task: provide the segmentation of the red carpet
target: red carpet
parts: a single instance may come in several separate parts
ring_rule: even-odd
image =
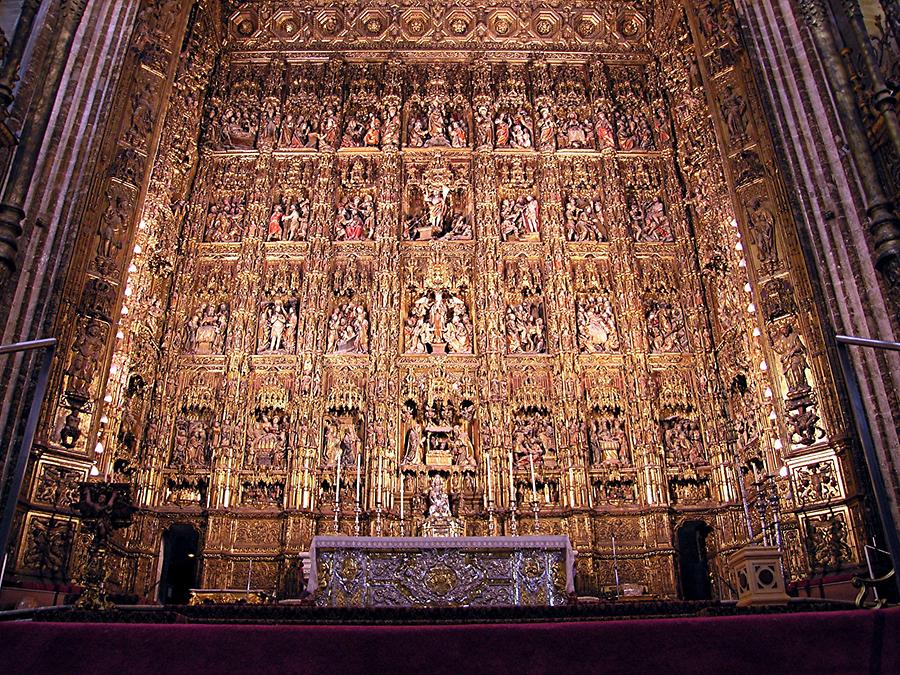
[[[78,673],[127,675],[142,673],[217,673],[557,673],[726,673],[900,673],[900,608],[877,611],[847,611],[705,618],[553,623],[437,626],[254,626],[199,624],[183,625],[51,623],[9,622],[0,624],[0,671],[7,674]]]

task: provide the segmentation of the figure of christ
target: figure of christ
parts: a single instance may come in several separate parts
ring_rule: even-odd
[[[450,191],[448,187],[444,186],[438,190],[432,190],[427,199],[427,203],[429,223],[432,232],[432,236],[439,236],[443,233],[444,227],[444,222],[447,210],[447,197]]]
[[[268,349],[273,352],[283,349],[284,330],[287,322],[287,315],[282,302],[278,300],[270,311],[270,316],[269,320],[270,328],[270,340]]]
[[[284,239],[288,241],[295,239],[298,234],[300,218],[298,204],[294,203],[291,206],[288,212],[282,219],[282,226]]]
[[[538,201],[530,194],[526,199],[522,214],[522,218],[525,229],[528,234],[538,234],[540,230],[538,212]]]

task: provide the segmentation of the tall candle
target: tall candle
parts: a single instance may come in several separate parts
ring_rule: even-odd
[[[361,503],[361,450],[357,455],[356,482],[356,504],[358,507]]]
[[[487,495],[488,503],[492,505],[493,499],[492,486],[491,463],[491,458],[489,452],[486,456],[487,487]]]
[[[533,456],[530,450],[528,455],[529,459],[533,496],[533,500],[536,502],[537,501],[536,482],[534,465]]]
[[[383,501],[383,453],[379,451],[378,460],[378,474],[377,483],[376,506],[381,506]]]
[[[336,467],[336,474],[335,497],[335,510],[337,511],[339,507],[340,503],[340,493],[341,473],[342,457],[343,453],[342,449],[339,449],[337,462]]]
[[[514,479],[514,462],[513,453],[514,452],[510,451],[509,456],[509,480],[510,502],[511,505],[515,505],[516,497]]]
[[[569,469],[569,487],[571,507],[575,507],[575,495],[576,493],[575,488],[574,471],[572,466],[570,464]]]
[[[403,521],[404,517],[404,502],[405,482],[402,473],[399,473],[400,487],[400,520]]]

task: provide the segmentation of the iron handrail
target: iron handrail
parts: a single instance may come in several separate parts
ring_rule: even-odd
[[[7,496],[0,521],[0,552],[2,552],[2,563],[0,563],[0,589],[2,586],[8,560],[8,545],[17,503],[24,479],[31,448],[40,414],[41,407],[46,393],[51,368],[58,342],[55,338],[46,338],[5,345],[0,345],[0,354],[6,354],[39,350],[44,350],[35,388],[31,399],[27,421],[17,455]],[[8,457],[3,469],[4,479],[8,474],[7,469],[13,457]]]
[[[872,486],[885,537],[887,547],[894,571],[900,569],[900,537],[894,521],[884,477],[879,469],[879,463],[864,406],[858,379],[850,359],[849,346],[900,351],[900,343],[869,339],[854,336],[836,335],[837,351],[842,372],[847,386],[853,420],[862,446],[867,470]],[[900,592],[900,575],[894,574],[894,580]]]

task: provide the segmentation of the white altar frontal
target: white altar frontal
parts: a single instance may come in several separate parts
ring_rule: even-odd
[[[375,537],[315,536],[310,549],[311,569],[307,587],[318,606],[339,607],[417,607],[556,606],[566,604],[574,591],[574,554],[568,536],[462,537]]]

